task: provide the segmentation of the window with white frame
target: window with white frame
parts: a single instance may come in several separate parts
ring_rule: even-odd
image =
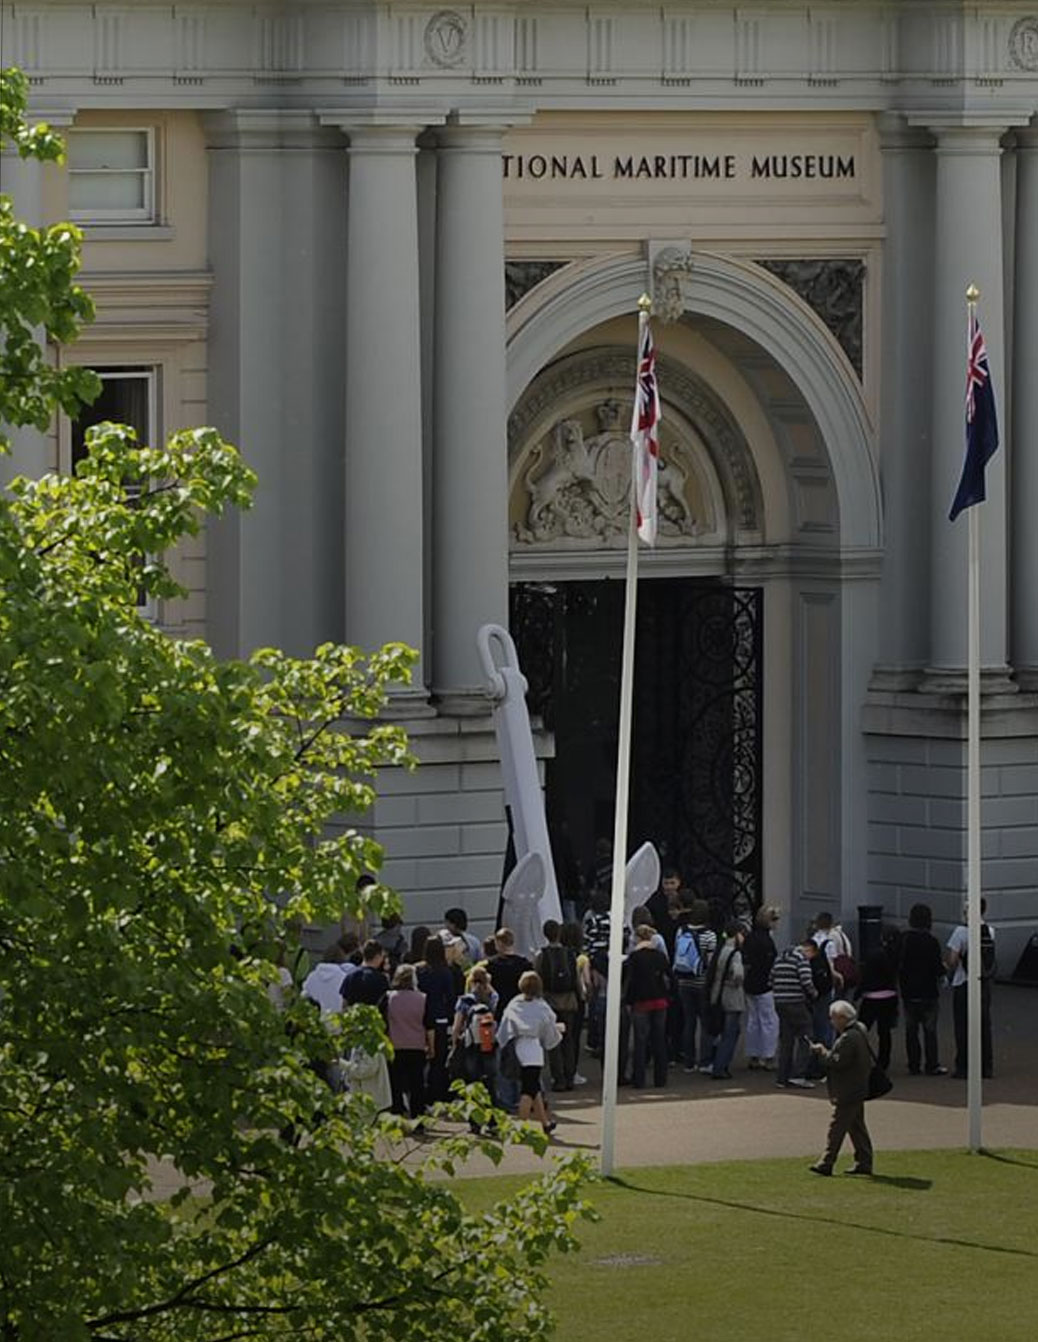
[[[158,440],[157,369],[136,367],[96,368],[102,383],[102,391],[92,405],[83,407],[78,417],[70,422],[70,463],[72,470],[86,455],[86,434],[91,427],[106,422],[128,425],[135,430],[139,445],[150,445]],[[151,603],[143,591],[138,592],[138,607],[145,613],[154,614]],[[140,490],[130,482],[127,486],[127,494],[131,501]]]
[[[70,217],[76,221],[102,225],[127,224],[147,225],[156,222],[155,161],[155,135],[152,129],[121,128],[71,129],[67,134],[67,151]]]

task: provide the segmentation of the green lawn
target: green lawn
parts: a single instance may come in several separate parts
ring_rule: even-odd
[[[883,1152],[883,1171],[873,1179],[813,1176],[802,1159],[636,1169],[592,1189],[602,1222],[581,1227],[582,1251],[554,1261],[550,1303],[558,1318],[558,1342],[642,1342],[691,1342],[698,1338],[758,1342],[831,1336],[839,1342],[887,1342],[891,1339],[1000,1340],[1038,1338],[1038,1151],[1021,1151],[974,1157],[961,1152]],[[506,1196],[523,1180],[505,1177],[459,1182],[458,1191],[474,1209]]]

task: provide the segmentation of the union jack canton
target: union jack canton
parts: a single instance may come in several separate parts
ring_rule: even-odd
[[[966,453],[961,477],[949,517],[953,521],[963,510],[985,500],[985,467],[997,449],[999,442],[996,407],[985,342],[972,304],[969,313],[965,419]]]

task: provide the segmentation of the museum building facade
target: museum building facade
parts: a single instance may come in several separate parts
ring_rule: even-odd
[[[30,222],[74,218],[85,230],[85,277],[99,315],[78,345],[54,355],[98,368],[105,390],[92,418],[125,418],[150,437],[208,421],[237,443],[261,479],[252,512],[215,523],[174,561],[189,597],[149,613],[173,633],[205,636],[223,656],[274,643],[300,654],[327,640],[404,641],[421,650],[413,685],[389,709],[410,728],[422,769],[384,776],[372,823],[411,921],[433,923],[455,902],[486,929],[495,915],[506,835],[497,753],[474,635],[486,621],[511,626],[541,723],[549,811],[563,883],[571,887],[610,828],[637,297],[652,294],[663,412],[659,545],[643,553],[631,839],[651,839],[719,909],[739,897],[787,906],[797,919],[874,902],[898,919],[923,898],[943,923],[957,922],[965,871],[966,524],[946,520],[962,460],[966,284],[976,283],[1003,433],[983,508],[984,876],[990,911],[1010,958],[1038,921],[1038,16],[1032,3],[636,3],[276,3],[35,0],[1,5],[0,58],[30,75],[33,112],[68,135],[68,165],[50,169],[4,157],[0,183]],[[22,433],[7,470],[71,469],[85,425],[61,423],[47,440]]]

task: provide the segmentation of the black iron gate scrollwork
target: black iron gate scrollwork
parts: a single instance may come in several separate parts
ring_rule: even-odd
[[[689,888],[710,902],[713,920],[720,923],[733,910],[755,910],[761,902],[763,607],[761,589],[735,588],[715,580],[657,579],[640,583],[629,825],[632,849],[647,838],[656,843],[665,865],[677,866]],[[606,580],[513,586],[511,621],[523,670],[529,682],[528,704],[554,734],[557,754],[548,764],[546,791],[549,821],[559,847],[574,855],[570,873],[560,870],[562,884],[572,886],[576,869],[589,870],[597,839],[612,836],[623,584]]]

